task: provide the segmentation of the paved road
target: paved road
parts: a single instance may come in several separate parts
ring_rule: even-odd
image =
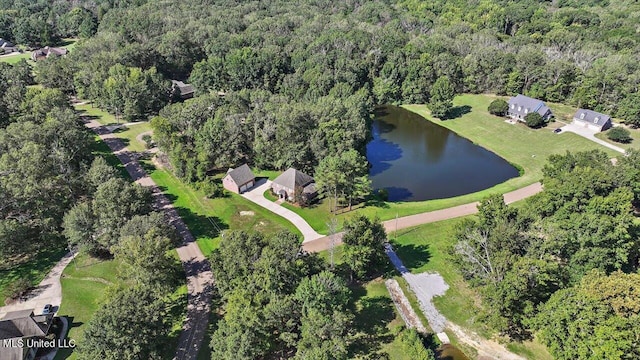
[[[560,129],[564,132],[571,132],[581,136],[589,140],[597,143],[608,148],[613,150],[624,154],[625,150],[606,141],[599,139],[595,137],[595,131],[573,123],[569,123]]]
[[[407,216],[392,220],[384,221],[383,225],[388,233],[398,230],[420,225],[474,214],[478,212],[477,206],[480,202],[475,202],[445,209],[428,212]],[[505,203],[509,204],[521,200],[534,195],[542,191],[542,184],[538,182],[514,191],[504,194]],[[326,236],[315,240],[303,243],[303,247],[306,251],[313,252],[328,250],[331,246],[332,237]],[[342,244],[342,237],[343,233],[338,233],[333,236],[334,245]]]
[[[24,300],[6,306],[0,307],[0,319],[7,313],[13,311],[33,309],[35,314],[40,314],[45,304],[52,304],[56,312],[62,300],[62,294],[61,290],[60,277],[64,269],[72,260],[75,255],[71,253],[67,253],[50,271],[37,287],[29,292]]]
[[[188,291],[187,295],[188,301],[186,318],[179,340],[178,348],[174,359],[181,360],[187,360],[196,359],[208,325],[211,299],[211,292],[213,285],[213,276],[208,261],[201,252],[193,236],[169,200],[146,173],[137,161],[134,153],[128,151],[123,142],[95,121],[89,121],[84,124],[97,133],[124,165],[133,180],[141,185],[151,187],[153,194],[155,208],[164,212],[168,220],[177,230],[183,241],[181,246],[176,249],[185,271]]]
[[[262,179],[250,190],[242,194],[243,197],[267,209],[276,214],[281,216],[291,222],[303,235],[303,243],[315,240],[325,236],[316,232],[302,217],[290,210],[280,205],[265,198],[263,194],[271,187],[271,181],[264,179]]]

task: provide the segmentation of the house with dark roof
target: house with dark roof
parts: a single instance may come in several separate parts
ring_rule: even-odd
[[[0,319],[0,359],[5,360],[31,360],[35,358],[38,349],[32,340],[42,339],[48,335],[53,321],[54,314],[42,315],[35,316],[33,310],[21,310],[7,313],[4,317]]]
[[[12,43],[8,41],[1,38],[0,39],[0,49],[2,50],[0,53],[9,53],[13,52],[18,51],[17,47]]]
[[[551,111],[542,100],[534,99],[520,94],[509,99],[508,103],[509,107],[507,113],[508,116],[519,121],[524,121],[526,115],[533,112],[537,112],[546,121],[550,119],[553,115]]]
[[[280,198],[293,202],[297,201],[300,195],[304,201],[308,202],[317,196],[317,191],[313,177],[306,174],[293,168],[289,168],[283,173],[275,179],[273,181],[271,186],[273,193],[277,195]]]
[[[175,80],[171,80],[172,84],[172,94],[177,98],[183,99],[188,99],[194,97],[195,90],[191,84],[187,84],[181,81]]]
[[[255,176],[247,164],[243,164],[243,165],[234,169],[229,169],[226,174],[222,181],[224,188],[235,193],[241,194],[248,190],[255,185]]]
[[[42,60],[51,56],[63,56],[67,54],[67,49],[63,48],[59,48],[46,46],[46,47],[33,51],[31,55],[31,59],[34,61]]]
[[[573,118],[573,123],[580,126],[599,132],[605,130],[606,130],[612,126],[611,118],[607,115],[597,112],[590,110],[582,109],[578,109]]]

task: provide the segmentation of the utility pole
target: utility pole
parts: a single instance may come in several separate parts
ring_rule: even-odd
[[[334,214],[331,220],[331,221],[327,223],[328,229],[329,229],[330,247],[329,251],[330,255],[330,264],[332,271],[334,268],[334,257],[335,239],[335,235],[337,231],[338,222]]]

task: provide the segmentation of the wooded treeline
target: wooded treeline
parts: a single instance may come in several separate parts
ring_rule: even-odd
[[[404,1],[330,2],[273,2],[201,1],[191,0],[158,2],[113,8],[101,17],[96,36],[80,44],[64,62],[65,71],[56,76],[71,91],[131,120],[147,118],[169,101],[165,79],[183,79],[194,84],[200,96],[221,91],[244,99],[242,105],[224,106],[222,110],[198,116],[201,120],[181,119],[181,109],[165,110],[166,121],[181,133],[201,133],[216,127],[225,127],[238,137],[216,137],[213,133],[199,141],[186,135],[180,146],[164,141],[162,146],[185,179],[201,177],[202,169],[233,166],[246,161],[260,167],[282,169],[293,165],[307,170],[316,166],[320,155],[337,150],[317,139],[341,132],[367,135],[369,114],[376,103],[429,103],[433,84],[440,78],[446,78],[456,92],[511,94],[522,93],[545,100],[568,103],[605,112],[632,122],[640,122],[637,87],[640,77],[636,29],[636,2],[572,1],[548,2],[487,0],[478,2],[460,1]],[[306,110],[354,106],[353,113]],[[362,152],[361,137],[342,147],[347,149],[354,145]],[[199,146],[203,141],[213,146],[216,155]],[[249,89],[259,95],[233,95]],[[346,100],[356,94],[360,100],[355,104]],[[187,168],[177,160],[192,159]],[[208,99],[214,106],[220,101]],[[188,121],[189,130],[181,128]]]
[[[457,232],[457,243],[452,252],[466,278],[482,292],[486,306],[485,317],[494,328],[516,340],[529,339],[536,333],[557,359],[631,359],[639,357],[638,313],[626,310],[638,308],[637,298],[640,293],[640,278],[637,274],[640,264],[640,230],[632,205],[640,200],[640,153],[634,151],[613,165],[604,152],[589,152],[551,156],[544,170],[544,191],[526,201],[522,208],[507,207],[499,194],[481,202],[478,219],[463,222]]]

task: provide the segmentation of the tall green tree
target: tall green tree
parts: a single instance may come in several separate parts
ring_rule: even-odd
[[[387,263],[385,249],[385,245],[387,241],[387,236],[384,227],[378,218],[372,220],[363,215],[360,215],[344,222],[344,234],[342,239],[344,244],[344,254],[345,262],[349,267],[351,271],[351,277],[363,278],[367,275],[381,270]]]
[[[438,118],[444,118],[453,107],[453,99],[455,95],[455,90],[449,78],[445,76],[440,76],[433,85],[430,91],[430,96],[428,105],[432,115]]]

